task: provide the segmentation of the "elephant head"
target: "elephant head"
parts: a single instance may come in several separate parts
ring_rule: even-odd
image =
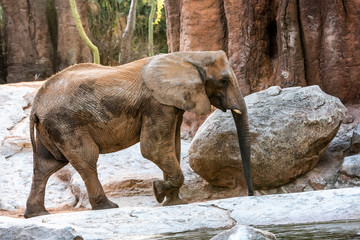
[[[212,105],[224,111],[230,109],[232,113],[236,126],[243,165],[245,179],[247,183],[248,191],[248,195],[253,195],[253,190],[251,178],[250,153],[249,125],[246,105],[238,84],[237,79],[232,69],[224,51],[218,51],[214,52],[181,52],[158,56],[151,60],[143,70],[142,74],[145,84],[152,93],[153,97],[162,104],[174,106],[180,109],[198,114],[210,114]]]

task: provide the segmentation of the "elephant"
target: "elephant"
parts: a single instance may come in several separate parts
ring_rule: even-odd
[[[26,203],[26,209],[24,214],[25,218],[49,214],[44,205],[45,189],[49,176],[70,163],[84,180],[92,210],[119,207],[107,198],[97,175],[97,161],[100,154],[118,151],[140,142],[140,150],[143,157],[155,163],[163,172],[163,180],[153,180],[153,190],[156,200],[166,206],[186,203],[179,195],[179,188],[184,184],[184,176],[180,167],[180,130],[184,112],[188,111],[197,114],[210,114],[212,105],[224,111],[231,109],[236,124],[240,148],[249,195],[253,195],[250,168],[250,152],[249,125],[246,105],[233,70],[224,51],[196,51],[192,52],[179,52],[159,55],[142,59],[123,65],[112,67],[89,63],[84,63],[71,66],[48,78],[35,95],[30,115],[30,136],[33,149],[33,172],[31,190]]]

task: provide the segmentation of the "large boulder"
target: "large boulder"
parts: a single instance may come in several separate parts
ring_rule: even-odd
[[[78,234],[76,230],[70,226],[49,226],[45,224],[29,223],[20,219],[14,219],[6,217],[0,217],[0,239],[7,240],[18,239],[22,239],[31,240],[36,239],[59,240],[66,239],[79,240],[83,240],[82,236]]]
[[[360,123],[355,127],[351,140],[351,149],[356,152],[360,150]]]
[[[360,154],[359,154],[357,155],[356,155],[345,157],[341,167],[341,173],[347,176],[352,177],[360,178]]]
[[[263,91],[249,95],[245,99],[248,108],[251,139],[251,159],[253,182],[256,189],[267,189],[276,187],[286,184],[310,170],[317,164],[330,142],[335,136],[341,123],[345,116],[346,109],[338,98],[326,94],[318,86],[285,88],[275,86]],[[243,178],[241,160],[234,122],[230,113],[216,110],[201,127],[192,141],[189,151],[190,164],[193,170],[214,186],[230,187],[245,186]]]

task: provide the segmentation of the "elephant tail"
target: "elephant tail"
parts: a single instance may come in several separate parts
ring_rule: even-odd
[[[34,112],[31,112],[30,119],[30,137],[33,150],[33,156],[34,162],[37,155],[36,152],[36,147],[35,134],[34,127],[35,129],[35,124],[37,124],[38,120],[38,118]]]

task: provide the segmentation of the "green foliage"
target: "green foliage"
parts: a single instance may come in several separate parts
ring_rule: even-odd
[[[121,12],[126,6],[125,1],[111,0],[87,0],[88,12],[89,13],[88,20],[90,30],[91,34],[91,38],[95,45],[97,45],[99,49],[101,58],[101,63],[105,65],[110,65],[113,59],[117,59],[116,58],[120,50],[121,34],[125,27],[121,25],[122,16],[125,14]]]
[[[157,0],[156,3],[156,15],[157,15],[155,20],[154,23],[155,25],[159,23],[161,19],[162,15],[162,10],[164,6],[164,0]]]
[[[140,5],[138,9],[138,13],[137,24],[135,31],[135,45],[138,45],[137,49],[141,46],[144,51],[143,55],[147,55],[148,28],[148,17],[150,13],[151,9],[151,1],[140,1]],[[157,25],[154,25],[153,33],[154,37],[154,54],[163,53],[167,53],[168,51],[166,35],[166,30],[165,11],[163,7],[161,10],[162,14],[161,15],[161,19]]]
[[[121,36],[126,26],[127,16],[130,8],[131,0],[87,0],[87,4],[89,13],[89,25],[92,38],[93,41],[99,48],[102,64],[108,65],[115,64],[120,50],[121,40]],[[146,0],[139,0],[137,10],[137,14],[136,25],[132,42],[132,54],[130,57],[131,60],[139,59],[147,56],[148,22],[148,18],[151,8],[151,2]],[[164,7],[161,10],[161,15],[160,20],[157,25],[154,25],[154,53],[167,53],[166,29],[166,25]]]
[[[3,25],[4,23],[4,16],[2,7],[0,5],[0,24]]]
[[[150,13],[148,19],[148,54],[149,56],[153,56],[154,54],[154,25],[156,25],[160,22],[162,14],[162,10],[164,6],[164,0],[151,0],[151,8]],[[154,22],[154,19],[155,13],[156,13],[156,18]]]

